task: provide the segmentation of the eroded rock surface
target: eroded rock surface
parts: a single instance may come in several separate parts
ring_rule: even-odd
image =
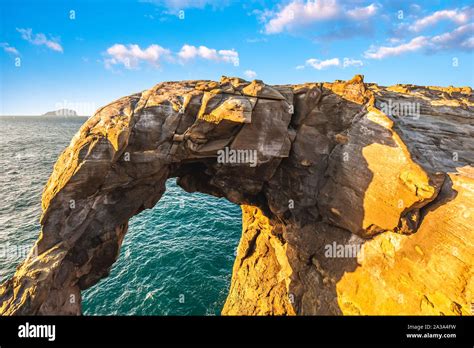
[[[199,191],[227,199],[243,207],[243,230],[233,270],[232,284],[222,313],[227,315],[390,314],[468,314],[473,301],[474,185],[474,100],[471,88],[449,88],[402,85],[386,87],[366,83],[359,75],[348,81],[271,86],[262,82],[223,77],[220,82],[208,81],[165,82],[143,92],[122,98],[102,108],[84,124],[58,160],[43,193],[40,236],[28,258],[19,266],[14,276],[0,287],[0,314],[81,314],[81,292],[106,277],[117,257],[131,217],[155,205],[163,195],[167,178],[177,177],[179,185],[189,192]]]

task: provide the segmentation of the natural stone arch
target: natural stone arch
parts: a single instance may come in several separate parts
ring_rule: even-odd
[[[43,194],[42,232],[35,246],[35,251],[24,263],[2,293],[2,306],[7,305],[6,313],[80,314],[80,290],[88,288],[105,276],[116,259],[127,228],[128,219],[143,210],[154,206],[164,192],[166,179],[179,176],[178,183],[186,189],[195,189],[218,196],[225,196],[235,203],[250,203],[258,191],[254,186],[262,184],[269,170],[261,173],[262,179],[255,178],[257,169],[245,164],[236,167],[216,164],[216,151],[227,146],[234,150],[247,144],[245,138],[252,135],[261,118],[268,119],[269,133],[261,135],[244,150],[258,151],[259,160],[268,168],[275,167],[282,157],[288,155],[290,144],[287,128],[290,121],[289,104],[279,92],[257,81],[249,84],[237,79],[220,85],[212,82],[164,83],[143,93],[123,98],[103,108],[84,124],[57,162]],[[236,186],[218,182],[234,175],[237,169],[241,177],[247,176],[248,183],[236,182]],[[231,82],[238,83],[247,95],[227,93],[233,86]],[[211,186],[209,169],[213,171],[214,182]],[[251,124],[251,115],[257,120]],[[262,104],[257,106],[257,96]]]
[[[117,100],[101,109],[85,123],[58,160],[43,194],[42,231],[32,253],[18,269],[14,276],[0,288],[0,314],[81,314],[80,291],[91,286],[107,275],[117,256],[131,216],[155,205],[162,195],[168,178],[177,176],[179,185],[188,191],[199,191],[227,199],[243,207],[243,233],[234,267],[232,284],[223,314],[314,314],[371,313],[374,309],[364,301],[364,296],[381,296],[374,291],[365,295],[337,285],[349,274],[354,274],[355,283],[361,268],[356,259],[325,259],[323,249],[329,244],[371,243],[377,238],[390,242],[394,235],[415,233],[429,203],[436,200],[444,186],[447,192],[452,189],[443,173],[454,167],[445,159],[441,172],[430,164],[423,150],[449,157],[440,147],[421,149],[405,144],[404,139],[418,129],[381,112],[376,104],[386,98],[413,97],[414,93],[364,84],[361,76],[356,76],[352,81],[329,84],[310,84],[290,86],[269,86],[260,81],[249,82],[236,78],[222,78],[220,82],[196,81],[162,83],[147,91]],[[218,151],[226,149],[253,152],[257,157],[257,163],[218,163]],[[472,117],[472,92],[459,89],[451,99],[467,105],[467,117]],[[455,127],[465,115],[461,109],[431,107],[432,114],[458,113],[457,117],[447,119]],[[443,98],[443,91],[423,89],[418,100]],[[463,311],[465,292],[456,288],[452,297],[458,311]],[[416,294],[406,311],[412,313],[419,309]],[[375,270],[382,266],[370,264],[360,271]],[[444,311],[451,304],[446,301],[436,305]],[[388,286],[395,288],[399,280],[395,276]],[[453,276],[458,276],[465,270],[460,265]],[[468,255],[468,250],[461,249],[457,254]],[[468,154],[460,159],[469,165]],[[384,307],[385,314],[396,309]],[[464,143],[473,148],[472,140]],[[469,226],[468,220],[459,223]]]

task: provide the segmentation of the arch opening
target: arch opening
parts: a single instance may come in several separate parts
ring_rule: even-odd
[[[225,200],[201,193],[187,193],[176,184],[176,179],[167,179],[166,190],[159,202],[152,209],[146,210],[130,219],[128,231],[124,239],[119,257],[113,266],[109,275],[82,293],[83,298],[82,305],[84,315],[220,315],[229,289],[235,252],[242,230],[240,207]]]

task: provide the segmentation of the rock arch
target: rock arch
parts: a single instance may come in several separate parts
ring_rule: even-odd
[[[460,314],[467,310],[467,290],[456,285],[461,281],[472,282],[472,257],[467,246],[456,244],[454,236],[461,235],[472,244],[472,216],[455,216],[453,209],[460,204],[472,208],[472,194],[465,188],[472,184],[473,102],[471,89],[453,89],[448,93],[441,88],[406,86],[383,87],[364,83],[361,75],[351,80],[297,85],[269,86],[262,82],[223,77],[220,81],[190,81],[161,83],[149,90],[120,99],[102,108],[84,124],[58,160],[43,193],[40,236],[28,258],[19,266],[14,276],[0,287],[0,314],[81,314],[81,292],[105,277],[118,256],[130,217],[155,205],[163,194],[166,180],[173,176],[186,191],[198,191],[227,199],[243,207],[243,232],[234,266],[231,289],[223,310],[223,314],[396,314],[400,309],[409,314],[437,313]],[[442,259],[430,250],[436,247],[423,236],[436,230],[432,215],[447,227],[436,242],[457,248],[456,255],[442,254],[443,262],[452,262],[452,269],[444,273],[429,265]],[[421,104],[422,118],[404,118],[382,113],[380,103],[407,99]],[[363,244],[364,258],[329,257],[324,253],[328,245],[348,245]],[[451,146],[460,147],[456,161],[437,136],[432,120],[437,121]],[[218,152],[225,149],[242,154],[243,161],[217,161]],[[420,255],[428,265],[426,277],[413,270]],[[419,279],[403,279],[407,270],[418,275]],[[245,160],[245,153],[257,156],[254,165]],[[428,277],[434,273],[441,284],[429,284]],[[400,288],[400,280],[415,292],[409,293]],[[389,292],[403,295],[394,302]]]

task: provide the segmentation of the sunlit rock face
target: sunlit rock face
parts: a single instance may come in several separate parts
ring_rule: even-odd
[[[58,160],[43,193],[42,229],[32,253],[18,268],[14,276],[0,287],[0,314],[81,314],[81,292],[105,277],[118,256],[130,217],[155,205],[163,195],[167,178],[177,177],[179,185],[189,192],[199,191],[227,199],[242,206],[243,230],[233,269],[232,283],[222,313],[229,315],[295,315],[434,314],[455,315],[468,314],[473,297],[474,189],[474,99],[470,88],[449,88],[402,85],[387,87],[364,83],[361,75],[346,82],[269,86],[262,82],[223,77],[220,81],[190,81],[161,83],[149,90],[120,99],[104,107],[85,123]]]

